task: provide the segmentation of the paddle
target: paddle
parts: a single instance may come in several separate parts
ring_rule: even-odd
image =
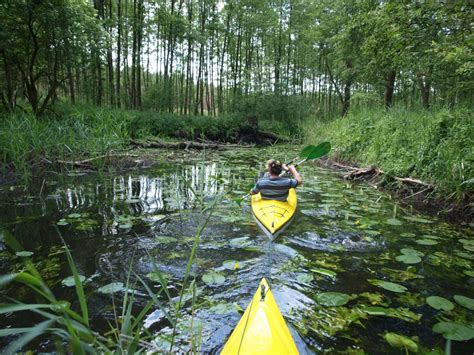
[[[294,165],[296,166],[300,165],[304,162],[308,160],[313,160],[322,157],[327,154],[328,154],[331,149],[331,144],[328,142],[324,142],[316,146],[310,145],[306,147],[300,152],[299,157],[303,160],[301,160]],[[291,164],[294,160],[286,164],[287,165]]]
[[[300,153],[299,156],[302,159],[293,165],[298,166],[304,162],[308,160],[314,160],[320,158],[329,153],[331,149],[331,144],[328,142],[323,142],[317,146],[311,145],[306,146]],[[240,205],[243,200],[250,196],[250,193],[246,194],[246,195],[234,200]],[[292,164],[295,159],[294,159],[287,163],[286,162],[286,166]]]

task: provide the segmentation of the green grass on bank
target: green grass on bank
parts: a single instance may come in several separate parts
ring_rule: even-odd
[[[422,110],[408,110],[394,107],[389,112],[382,109],[370,109],[351,112],[348,116],[325,122],[309,119],[305,122],[303,130],[309,142],[328,140],[333,144],[334,152],[339,158],[357,163],[364,166],[375,165],[381,169],[389,176],[414,177],[434,183],[439,193],[455,194],[457,198],[462,198],[467,194],[471,195],[474,191],[474,121],[471,109],[458,109],[452,110],[444,109],[433,112]]]

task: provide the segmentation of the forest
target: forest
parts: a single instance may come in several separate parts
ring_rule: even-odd
[[[322,313],[341,328],[325,328],[316,311],[309,319],[293,317],[290,322],[311,352],[356,350],[421,352],[473,350],[473,300],[465,295],[473,284],[474,152],[474,9],[471,1],[349,0],[0,0],[0,201],[0,283],[1,315],[43,308],[34,315],[46,317],[37,333],[18,330],[31,325],[17,318],[0,323],[6,330],[0,331],[0,349],[14,351],[30,349],[80,352],[137,351],[221,351],[226,337],[198,334],[191,323],[203,303],[201,321],[221,327],[211,316],[228,314],[239,299],[221,303],[216,289],[255,263],[251,252],[274,253],[246,239],[253,231],[242,214],[242,202],[268,158],[288,159],[297,154],[304,163],[299,227],[288,228],[298,255],[281,266],[300,286],[284,284],[305,294],[299,299],[303,305],[309,296],[320,308],[329,292],[314,294],[320,280],[323,291],[330,291],[344,279],[344,270],[357,269],[358,251],[368,248],[368,263],[386,273],[367,280],[373,289],[361,290],[350,282]],[[148,235],[165,255],[164,265],[136,265],[150,254],[141,240],[132,246],[123,245],[122,235],[132,238]],[[196,260],[201,236],[211,249],[221,246],[217,240],[206,238],[206,228],[216,235],[231,235],[225,260],[209,255]],[[134,251],[122,266],[112,263],[120,277],[111,280],[100,259],[131,247]],[[300,238],[310,238],[303,248],[320,243],[311,239],[314,231],[332,240],[317,250],[321,258],[305,259]],[[384,334],[372,337],[352,328],[382,314]],[[109,295],[125,295],[113,308],[116,324],[104,333],[106,321],[94,318],[110,305]],[[167,305],[158,309],[165,315],[143,334],[143,320],[160,301]],[[389,280],[407,285],[418,281],[425,292],[400,295]],[[375,255],[384,248],[385,263],[394,258],[406,268],[397,276],[393,265],[380,266]],[[87,241],[87,250],[95,255],[94,271],[86,266],[91,259],[77,252],[77,239]],[[450,255],[445,248],[430,253],[423,248],[437,244],[459,246]],[[437,338],[431,332],[430,306],[438,311]],[[411,323],[400,331],[390,328],[389,319]],[[214,257],[223,266],[201,276]],[[419,321],[430,327],[420,335],[411,328]],[[352,265],[339,255],[345,247],[353,255]],[[445,291],[454,282],[456,308]],[[121,236],[94,249],[96,239]],[[220,210],[231,194],[230,215]],[[344,244],[330,233],[341,227]],[[58,296],[70,304],[58,311]],[[181,251],[179,237],[193,248]],[[179,260],[179,271],[173,275],[171,264]],[[50,306],[31,304],[36,296]],[[414,246],[400,244],[417,235]],[[230,226],[220,230],[213,217]],[[415,267],[430,264],[425,275]],[[316,228],[310,218],[324,218]],[[441,265],[449,269],[445,275],[437,268]],[[74,286],[78,300],[70,299]],[[425,284],[431,276],[437,282]]]

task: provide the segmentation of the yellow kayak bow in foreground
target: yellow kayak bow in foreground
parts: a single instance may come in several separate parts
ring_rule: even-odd
[[[221,353],[225,355],[238,354],[244,355],[251,354],[270,354],[274,355],[283,354],[298,354],[298,350],[291,334],[281,314],[266,280],[263,278],[251,302],[224,347]]]
[[[265,234],[272,240],[290,224],[294,216],[297,205],[297,198],[295,188],[290,188],[287,201],[268,200],[262,198],[260,193],[253,195],[251,203],[253,215],[258,225]]]

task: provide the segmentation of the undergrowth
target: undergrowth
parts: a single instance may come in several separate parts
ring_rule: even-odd
[[[435,184],[437,192],[447,195],[454,195],[458,200],[474,193],[474,123],[471,109],[465,108],[451,109],[442,109],[434,111],[407,109],[395,107],[387,111],[380,109],[367,109],[350,112],[346,117],[323,122],[315,118],[306,119],[304,130],[308,142],[330,140],[334,148],[334,154],[344,160],[355,162],[361,165],[374,165],[383,170],[387,176],[414,177]]]

